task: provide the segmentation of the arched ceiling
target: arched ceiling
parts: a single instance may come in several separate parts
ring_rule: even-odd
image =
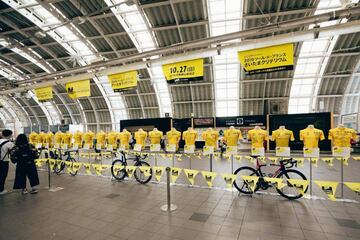
[[[104,59],[120,59],[125,56],[154,49],[219,35],[313,15],[318,11],[329,11],[344,7],[356,1],[324,0],[303,0],[299,1],[283,0],[264,1],[240,0],[124,0],[51,0],[47,1],[25,0],[2,0],[0,4],[0,65],[3,69],[0,73],[0,84],[14,85],[17,79],[12,76],[19,76],[23,79],[27,79],[91,64],[95,60]],[[96,77],[91,80],[91,97],[74,100],[68,97],[63,85],[55,85],[54,90],[54,100],[50,103],[39,103],[30,95],[16,95],[7,99],[31,120],[28,124],[45,125],[58,124],[59,119],[66,119],[75,124],[82,123],[92,131],[113,129],[117,128],[120,119],[161,117],[168,112],[174,117],[241,115],[271,113],[287,113],[294,102],[291,92],[304,87],[293,77],[296,70],[247,76],[238,63],[235,53],[205,58],[204,81],[175,85],[167,85],[160,67],[139,68],[139,84],[137,89],[121,93],[114,93],[106,77]],[[324,67],[320,77],[320,69],[314,73],[317,77],[316,90],[309,97],[314,104],[306,111],[333,111],[336,115],[344,112],[344,103],[359,103],[359,91],[354,90],[358,84],[358,67],[360,43],[359,32],[338,36],[331,49],[321,53],[321,62]],[[304,43],[295,43],[295,63],[307,62],[315,56],[299,56]],[[309,25],[271,34],[264,34],[242,40],[255,39],[308,29]],[[49,31],[60,23],[65,23],[53,31]],[[42,38],[37,32],[48,31]],[[352,21],[360,19],[354,16],[347,20]]]

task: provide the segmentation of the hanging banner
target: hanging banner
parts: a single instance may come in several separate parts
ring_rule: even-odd
[[[84,163],[83,165],[85,169],[87,175],[88,173],[90,176],[91,172],[91,164],[89,163]]]
[[[194,185],[195,178],[199,171],[198,170],[184,169],[185,174],[187,178],[191,184],[192,185]]]
[[[67,83],[66,84],[66,90],[70,98],[74,99],[82,97],[87,97],[91,96],[90,85],[90,80],[80,80],[82,81],[78,81]]]
[[[174,63],[168,64],[166,64],[162,66],[163,72],[168,83],[188,82],[190,81],[203,80],[204,72],[204,59],[194,59],[196,60],[192,60]]]
[[[235,181],[236,177],[236,175],[232,174],[227,174],[223,173],[225,174],[221,174],[226,184],[226,188],[227,188],[231,189],[234,181]]]
[[[282,178],[276,178],[264,177],[264,179],[263,177],[264,181],[275,185],[277,189],[280,189],[288,185],[286,184],[288,183],[284,183]]]
[[[244,181],[246,183],[247,187],[251,189],[252,192],[254,192],[256,187],[257,187],[257,182],[258,184],[259,177],[255,176],[241,176],[241,177]]]
[[[152,175],[151,167],[147,166],[140,166],[139,168],[141,172],[142,173],[143,173],[145,177],[148,177]]]
[[[53,98],[53,95],[52,86],[47,87],[39,88],[35,89],[35,94],[39,102],[43,102],[54,99]]]
[[[330,158],[321,158],[321,160],[322,160],[330,166],[332,167],[333,165],[334,167],[333,162],[333,158],[329,157]]]
[[[309,181],[308,180],[296,179],[287,179],[289,187],[290,186],[291,186],[295,187],[300,194],[304,195],[307,190],[309,183]]]
[[[330,181],[314,181],[326,194],[328,196],[330,200],[335,201],[336,201],[336,197],[335,196],[337,187],[339,183],[338,182]]]
[[[125,169],[127,174],[129,178],[132,178],[133,175],[137,167],[138,166],[126,166]]]
[[[261,48],[250,50],[238,52],[238,57],[241,64],[245,71],[248,75],[262,73],[281,71],[289,70],[293,70],[294,66],[294,50],[293,43],[284,44],[268,47]]]
[[[175,183],[178,177],[179,177],[182,170],[183,169],[179,168],[172,167],[171,170],[171,182],[174,183]]]
[[[138,72],[136,71],[127,71],[129,72],[118,73],[116,74],[108,75],[108,79],[114,92],[120,92],[129,90],[137,87],[138,77]]]
[[[153,170],[155,174],[155,177],[158,182],[160,182],[162,176],[165,170],[165,167],[159,166],[155,166],[154,165]]]
[[[212,187],[213,182],[215,178],[217,175],[217,173],[213,172],[203,171],[201,172],[206,182],[209,187]]]
[[[345,182],[343,183],[353,191],[359,195],[360,195],[360,183],[358,182]]]

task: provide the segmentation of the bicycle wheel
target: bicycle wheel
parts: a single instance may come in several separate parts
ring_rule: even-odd
[[[68,159],[65,161],[69,161],[73,163],[78,162],[73,158],[72,157]],[[72,172],[74,171],[70,171],[70,175],[72,176],[76,176],[78,172],[79,171]]]
[[[134,176],[137,181],[142,184],[146,184],[147,183],[151,180],[152,176],[152,170],[150,167],[149,173],[149,174],[147,177],[138,167],[135,171]],[[139,167],[144,166],[151,167],[150,166],[147,162],[141,161],[139,161],[134,165]]]
[[[299,193],[297,189],[289,183],[286,180],[289,179],[296,179],[307,180],[303,173],[300,172],[300,171],[292,169],[286,169],[278,175],[277,178],[283,178],[285,183],[285,180],[286,182],[287,184],[288,185],[280,189],[276,188],[277,192],[282,196],[288,199],[293,200],[300,198],[304,195],[300,193]],[[308,187],[307,187],[304,192],[305,193],[308,189]]]
[[[124,166],[124,167],[127,165],[124,162],[119,159],[117,159],[112,163],[111,170],[112,175],[116,180],[121,181],[127,176],[127,174],[125,168],[124,168],[120,170],[118,170],[119,168],[117,167]]]
[[[250,167],[244,166],[246,167],[241,167],[237,169],[234,173],[237,176],[233,184],[238,191],[245,194],[252,194],[258,190],[260,186],[257,184],[253,192],[250,187],[248,185],[241,177],[242,176],[259,176],[259,175],[255,169]]]
[[[54,172],[58,175],[60,175],[62,171],[63,171],[65,167],[65,163],[62,162],[58,163],[56,161],[54,168]],[[61,159],[57,159],[55,160],[59,160]]]

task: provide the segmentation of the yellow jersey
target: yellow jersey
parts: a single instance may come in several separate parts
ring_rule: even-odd
[[[182,139],[185,140],[185,145],[190,146],[195,145],[195,141],[196,141],[198,135],[197,131],[193,130],[188,130],[184,132],[183,133]]]
[[[113,131],[111,133],[110,131],[107,135],[107,141],[108,145],[112,145],[114,149],[115,147],[116,149],[117,143],[117,133]]]
[[[205,142],[205,146],[211,147],[215,147],[214,148],[217,146],[217,142],[219,134],[218,131],[214,130],[207,130],[202,133],[202,138]]]
[[[330,130],[329,133],[328,139],[332,141],[333,146],[338,147],[351,147],[351,140],[355,140],[357,139],[357,135],[355,130],[353,129],[342,127],[337,127],[335,128]]]
[[[46,136],[46,133],[44,132],[40,132],[37,136],[37,144],[41,143],[44,147],[44,145]]]
[[[120,142],[120,145],[122,145],[126,147],[127,149],[129,146],[129,142],[131,138],[131,133],[127,131],[123,132],[118,133],[117,138]]]
[[[79,148],[80,146],[81,148],[82,143],[83,133],[79,131],[76,131],[74,134],[73,139],[74,137],[74,144],[77,144]]]
[[[45,134],[45,144],[48,144],[49,147],[52,147],[53,145],[53,140],[54,134],[51,132],[49,132]]]
[[[149,132],[149,136],[151,144],[160,144],[161,140],[163,136],[163,132],[158,130],[153,130]]]
[[[173,144],[177,145],[181,138],[181,132],[178,131],[174,129],[175,130],[171,130],[166,133],[166,137],[167,137],[168,144]]]
[[[238,140],[244,139],[243,138],[240,130],[233,128],[235,129],[229,129],[225,130],[224,135],[224,139],[228,147],[229,146],[237,146]]]
[[[100,145],[102,149],[103,148],[105,147],[106,136],[106,133],[102,131],[98,132],[96,135],[96,139],[97,145]]]
[[[137,130],[139,131],[135,132],[134,137],[136,141],[136,144],[140,144],[144,147],[146,139],[148,135],[149,134],[145,131],[141,131]]]
[[[262,129],[253,129],[248,131],[247,136],[248,140],[251,140],[251,146],[254,148],[260,148],[264,147],[264,141],[268,140],[269,136],[267,131]]]
[[[71,147],[72,143],[72,137],[73,137],[72,133],[68,132],[64,133],[62,141],[62,144],[67,144],[68,147]]]
[[[37,141],[37,135],[39,135],[35,132],[31,132],[29,135],[29,143],[33,145],[36,145]]]
[[[59,146],[62,142],[62,138],[63,140],[64,133],[63,133],[59,131],[60,132],[55,133],[54,138],[55,144],[59,144]]]
[[[307,128],[300,131],[300,140],[303,141],[304,145],[304,148],[318,148],[318,142],[325,139],[323,131],[319,129],[313,128]]]
[[[292,131],[287,129],[278,129],[272,132],[272,141],[275,141],[276,143],[276,147],[288,147],[289,145],[289,141],[295,141],[294,136]]]
[[[91,148],[93,147],[93,143],[94,137],[95,136],[93,132],[91,131],[86,132],[83,136],[83,140],[85,144],[89,145],[90,149]]]

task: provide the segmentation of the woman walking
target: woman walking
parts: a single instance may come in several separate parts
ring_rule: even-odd
[[[20,134],[16,139],[15,143],[15,147],[13,149],[11,153],[11,160],[16,166],[15,180],[14,185],[14,189],[22,189],[22,194],[27,194],[28,192],[26,188],[26,178],[28,176],[31,188],[30,194],[34,194],[38,192],[37,187],[39,184],[39,180],[36,166],[34,161],[37,157],[37,151],[33,149],[33,146],[29,143],[27,138],[25,134]]]

